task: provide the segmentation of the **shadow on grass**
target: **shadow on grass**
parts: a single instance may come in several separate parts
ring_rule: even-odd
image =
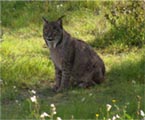
[[[139,48],[141,48],[145,43],[144,39],[141,34],[135,34],[138,32],[139,28],[132,28],[132,26],[122,25],[115,27],[111,26],[113,27],[107,32],[97,36],[96,37],[92,42],[89,42],[90,45],[94,47],[101,48],[108,48],[109,46],[115,44],[116,42],[118,46],[115,47],[120,47],[122,45],[126,45],[131,47],[135,46]],[[131,30],[132,29],[134,30]]]
[[[117,83],[124,82],[130,82],[128,83],[134,82],[142,84],[144,84],[144,76],[145,64],[145,60],[144,58],[145,56],[142,56],[141,59],[136,62],[137,61],[133,61],[133,62],[129,60],[127,61],[122,62],[122,63],[117,65],[117,64],[116,62],[116,66],[114,62],[114,67],[113,65],[110,71],[109,70],[107,74],[109,81],[110,82],[119,82]]]
[[[103,92],[104,95],[108,96],[108,95],[116,97],[118,97],[122,96],[122,100],[125,96],[131,95],[129,96],[133,96],[134,92],[133,93],[134,89],[133,85],[144,85],[144,78],[145,60],[143,55],[140,60],[136,61],[132,61],[128,60],[124,61],[119,64],[116,63],[116,66],[114,61],[114,66],[111,67],[110,72],[109,70],[106,74],[106,82],[105,82],[101,85],[96,85],[95,87],[91,87],[88,89],[83,89],[83,90],[80,88],[73,88],[67,91],[67,92],[72,93],[73,91],[77,91],[76,94],[76,95],[81,93],[78,91],[85,91],[96,90],[96,89],[98,90],[94,92],[99,92],[96,94],[100,94],[100,92]],[[46,81],[42,83],[41,84],[40,89],[38,89],[40,97],[41,96],[43,96],[43,98],[48,97],[48,96],[53,99],[57,94],[62,95],[61,97],[65,96],[66,94],[66,92],[62,93],[58,93],[52,92],[52,90],[50,87],[50,85],[46,85],[51,81]],[[139,91],[143,89],[138,87]],[[137,93],[140,94],[142,93]]]

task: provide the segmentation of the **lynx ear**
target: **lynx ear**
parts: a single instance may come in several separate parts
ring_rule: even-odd
[[[61,17],[57,19],[57,23],[61,26],[62,29],[62,18],[66,16],[65,15],[61,16]]]
[[[42,18],[44,22],[44,23],[48,23],[48,19],[47,21],[43,16]]]

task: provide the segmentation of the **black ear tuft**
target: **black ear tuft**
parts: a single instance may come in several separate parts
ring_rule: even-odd
[[[57,19],[57,23],[61,26],[62,29],[62,18],[66,16],[64,15],[63,15]]]
[[[48,19],[47,21],[43,16],[42,18],[45,23],[48,23]]]
[[[59,17],[57,21],[60,20],[62,20],[63,17],[65,17],[65,15],[61,15],[63,16]]]

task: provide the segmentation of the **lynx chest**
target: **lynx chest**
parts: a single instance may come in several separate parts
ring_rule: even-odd
[[[50,50],[50,56],[54,64],[61,70],[62,70],[62,50],[58,48],[54,49],[56,48]]]

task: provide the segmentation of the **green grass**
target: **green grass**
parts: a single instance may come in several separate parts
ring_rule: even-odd
[[[42,45],[42,41],[39,40],[39,37],[28,38],[24,39],[22,38],[21,40],[21,36],[17,36],[15,39],[16,36],[8,36],[10,37],[4,36],[4,39],[6,39],[2,44],[2,52],[1,50],[2,56],[2,60],[3,58],[2,64],[2,68],[3,68],[2,72],[2,76],[7,79],[8,79],[12,82],[20,81],[18,80],[21,78],[25,78],[20,82],[30,82],[26,80],[29,79],[33,76],[37,75],[43,79],[43,75],[45,76],[47,73],[49,76],[49,72],[51,74],[52,71],[50,71],[51,67],[51,63],[48,59],[48,54],[47,56],[45,55],[47,51],[46,50],[42,51],[41,50]],[[41,73],[40,70],[44,72],[42,74],[38,74]],[[4,74],[8,72],[10,74]],[[14,70],[18,69],[17,70],[17,71]],[[7,60],[4,59],[9,59]],[[6,64],[7,66],[4,65]],[[37,67],[36,65],[37,63]],[[31,73],[30,71],[31,69]],[[13,40],[14,39],[16,40]]]
[[[63,119],[71,119],[72,117],[75,119],[104,119],[111,118],[117,114],[122,118],[119,119],[139,119],[143,118],[138,111],[142,110],[145,111],[145,86],[144,81],[145,59],[145,47],[143,43],[141,46],[134,45],[130,46],[127,44],[129,39],[134,37],[134,32],[124,37],[123,27],[119,32],[104,18],[104,14],[109,11],[112,6],[116,4],[115,2],[64,2],[62,7],[54,13],[56,6],[59,2],[52,4],[48,4],[49,15],[47,15],[47,10],[45,6],[47,2],[37,2],[21,4],[21,2],[3,2],[2,5],[3,9],[2,14],[2,28],[3,34],[0,49],[1,53],[0,62],[1,72],[0,74],[2,82],[0,80],[1,92],[1,119],[32,119],[36,118],[34,115],[35,104],[30,101],[30,97],[32,97],[31,90],[35,90],[38,101],[40,106],[39,111],[39,115],[44,112],[50,113],[50,104],[53,103],[56,105],[57,116],[59,116]],[[65,11],[66,16],[63,21],[65,29],[74,37],[82,39],[92,46],[105,62],[106,68],[106,80],[103,84],[92,87],[88,89],[73,88],[62,93],[53,93],[51,89],[54,78],[54,67],[49,57],[49,50],[43,47],[45,43],[42,37],[42,29],[43,21],[41,20],[41,16],[48,16],[49,20],[55,19]],[[106,104],[112,105],[111,110],[107,113]],[[15,8],[15,12],[10,13],[13,7]],[[100,114],[98,118],[96,118],[96,114]],[[7,15],[12,19],[7,19]],[[95,13],[101,10],[101,13]],[[31,13],[32,9],[35,14]],[[111,102],[116,99],[115,103]],[[27,15],[27,22],[25,19]],[[127,42],[125,41],[127,36]]]
[[[2,118],[8,119],[13,118],[13,119],[20,118],[18,119],[27,118],[32,118],[31,113],[29,109],[29,104],[28,100],[31,96],[28,91],[33,89],[37,91],[37,95],[39,96],[40,105],[41,107],[40,112],[44,111],[49,112],[49,105],[52,103],[56,104],[58,115],[64,118],[69,119],[73,115],[75,119],[90,119],[88,118],[94,119],[96,113],[100,113],[100,118],[106,117],[106,103],[113,105],[111,101],[116,98],[119,108],[123,107],[127,103],[129,103],[127,110],[128,114],[133,118],[137,117],[136,110],[137,112],[137,96],[142,96],[140,109],[144,110],[144,72],[144,62],[145,64],[144,56],[145,48],[140,49],[132,48],[132,50],[127,52],[123,52],[119,54],[109,53],[104,53],[108,49],[103,49],[97,50],[103,59],[107,68],[106,81],[103,85],[97,85],[89,89],[73,89],[63,93],[55,93],[51,92],[51,87],[52,81],[54,77],[54,68],[52,63],[49,58],[49,52],[47,48],[43,48],[44,42],[42,38],[38,36],[34,37],[33,36],[26,38],[20,38],[18,32],[8,35],[3,36],[4,41],[1,44],[1,79],[3,80],[2,89],[2,94],[1,98],[2,102]],[[116,113],[116,109],[112,109],[112,113],[110,114]],[[118,110],[119,114],[122,113]]]

